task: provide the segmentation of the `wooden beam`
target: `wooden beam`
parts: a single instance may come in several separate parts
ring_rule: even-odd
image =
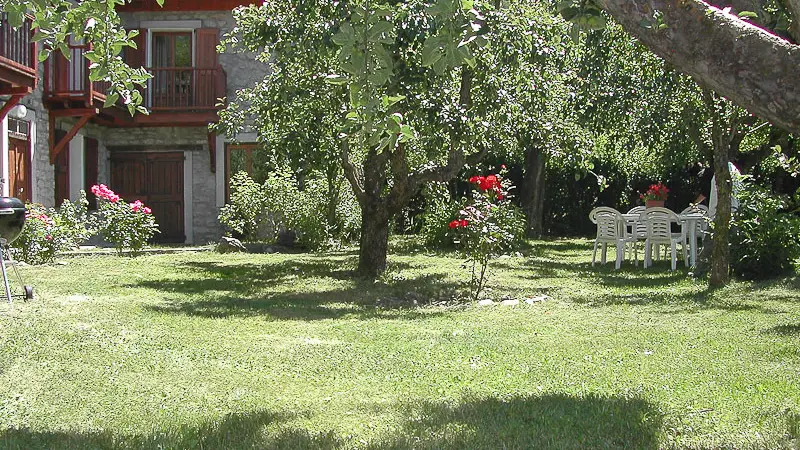
[[[209,149],[210,165],[210,169],[212,173],[216,173],[216,134],[210,131],[207,136],[208,140]]]
[[[9,111],[17,105],[24,96],[25,95],[14,95],[10,98],[9,98],[0,110],[0,121],[7,115]]]
[[[101,111],[97,108],[67,108],[69,109],[50,110],[50,115],[56,117],[82,117],[86,115],[97,115]]]
[[[58,155],[66,146],[77,133],[94,115],[94,113],[88,113],[80,116],[79,120],[75,123],[67,134],[57,143],[50,148],[50,160],[51,164],[54,164],[55,160]],[[54,127],[55,118],[51,115],[51,136],[54,136]]]
[[[0,88],[0,95],[26,95],[32,92],[32,89],[28,87],[11,87],[9,86],[4,88]]]

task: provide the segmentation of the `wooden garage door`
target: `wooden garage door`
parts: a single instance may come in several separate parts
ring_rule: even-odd
[[[109,187],[129,203],[139,199],[151,208],[161,231],[155,238],[155,242],[174,243],[181,243],[185,241],[184,222],[184,196],[183,192],[184,182],[183,171],[184,157],[183,152],[119,152],[111,154],[111,174]]]
[[[29,142],[25,140],[13,138],[9,138],[8,142],[9,158],[9,181],[10,179],[9,193],[12,197],[16,197],[24,202],[31,202],[31,165],[29,148],[30,148]]]

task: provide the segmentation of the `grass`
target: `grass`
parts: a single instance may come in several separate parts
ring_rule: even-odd
[[[549,300],[532,305],[482,307],[450,301],[464,294],[468,273],[453,254],[427,254],[407,241],[397,241],[387,274],[376,282],[356,281],[349,276],[358,259],[353,251],[327,254],[220,255],[206,252],[121,258],[101,256],[66,258],[66,265],[21,268],[25,280],[37,289],[36,301],[0,306],[0,449],[59,448],[368,448],[798,448],[800,433],[800,279],[790,278],[760,284],[738,283],[714,292],[680,272],[670,273],[663,262],[650,269],[590,267],[591,244],[584,240],[535,241],[525,255],[495,260],[490,284],[492,297],[549,295]]]

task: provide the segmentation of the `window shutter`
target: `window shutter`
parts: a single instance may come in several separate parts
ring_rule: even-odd
[[[216,51],[216,47],[219,43],[218,36],[218,28],[201,28],[196,30],[197,49],[196,56],[196,67],[201,68],[216,68],[218,64],[218,55]]]
[[[196,30],[196,50],[195,67],[196,75],[195,106],[213,109],[216,103],[218,95],[217,81],[221,75],[216,48],[219,42],[218,35],[220,31],[216,28],[201,28]]]
[[[125,47],[125,60],[127,64],[133,68],[137,68],[144,66],[146,62],[146,37],[147,29],[138,29],[139,33],[133,40],[137,47],[135,50],[133,47]]]

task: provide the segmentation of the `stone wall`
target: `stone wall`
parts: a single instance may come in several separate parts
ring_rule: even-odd
[[[34,92],[24,97],[20,103],[26,106],[35,117],[35,136],[30,137],[33,141],[33,157],[31,163],[31,169],[33,196],[33,201],[41,203],[47,206],[53,206],[55,194],[54,169],[49,160],[49,126],[48,111],[44,106],[42,101],[43,95],[42,75],[44,71],[44,65],[40,63],[39,68],[40,79],[37,87]]]

